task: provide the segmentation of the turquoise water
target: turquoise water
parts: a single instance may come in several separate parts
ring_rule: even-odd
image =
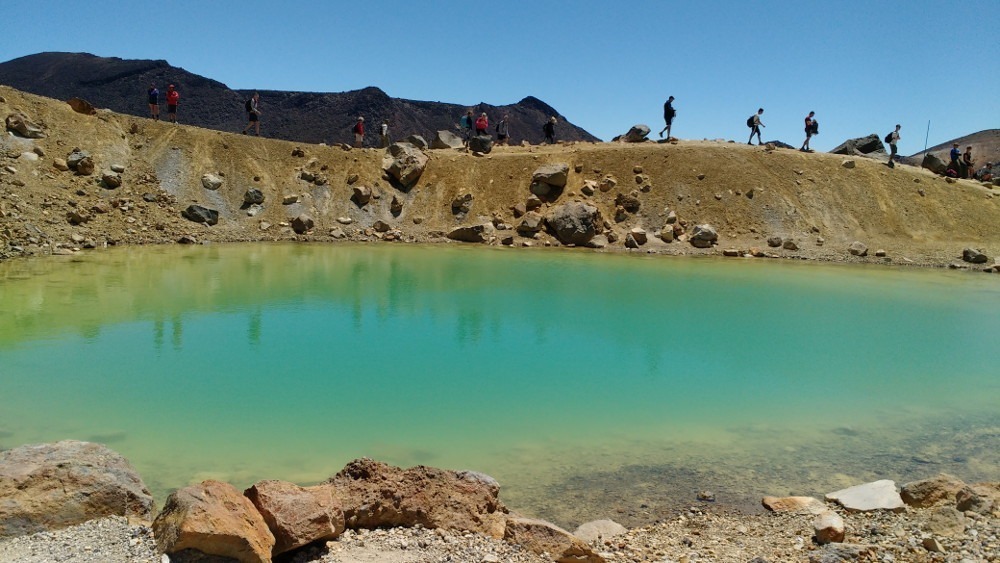
[[[640,519],[693,501],[692,488],[708,486],[736,503],[765,494],[807,492],[876,476],[905,480],[947,470],[968,479],[1000,479],[1000,361],[1000,277],[959,272],[850,267],[765,261],[645,258],[576,252],[378,245],[237,245],[117,249],[74,257],[0,263],[0,447],[70,438],[103,441],[129,458],[161,499],[169,489],[212,476],[244,485],[263,477],[308,483],[323,480],[355,457],[368,456],[405,466],[421,464],[482,470],[499,478],[509,505],[568,524],[593,518],[620,501],[625,519]]]

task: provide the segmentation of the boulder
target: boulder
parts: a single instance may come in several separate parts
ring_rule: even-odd
[[[689,239],[690,245],[700,248],[708,248],[715,244],[719,238],[715,228],[708,224],[703,224],[701,225],[696,225]]]
[[[627,238],[630,237],[640,246],[646,244],[647,240],[648,240],[646,231],[640,227],[635,227],[630,230],[627,235]]]
[[[901,486],[900,496],[904,503],[910,506],[918,508],[925,508],[941,504],[951,504],[955,502],[955,496],[965,485],[964,481],[945,473],[941,473],[931,478],[907,483]]]
[[[555,163],[543,165],[536,169],[532,176],[532,183],[546,184],[556,188],[564,188],[567,182],[569,170],[569,166],[564,163]]]
[[[784,241],[781,237],[777,236],[772,236],[767,239],[767,243],[769,247],[776,248],[781,247]]]
[[[606,540],[623,534],[627,532],[626,528],[620,524],[612,520],[602,519],[581,524],[573,533],[573,535],[588,544],[602,539]]]
[[[355,186],[352,188],[353,194],[351,199],[360,207],[362,207],[368,204],[372,196],[371,189],[366,186]]]
[[[464,142],[460,136],[448,130],[437,130],[434,140],[430,144],[430,149],[459,149],[464,146]]]
[[[149,519],[152,515],[154,501],[149,491],[136,471],[124,457],[100,444],[68,440],[55,443],[27,445],[0,452],[0,538],[18,536],[67,527],[91,520],[115,515]]]
[[[79,148],[76,148],[72,151],[71,151],[67,157],[66,162],[69,169],[76,170],[80,162],[86,158],[90,158],[90,154],[88,152],[80,150]]]
[[[192,204],[187,207],[182,213],[183,217],[191,221],[201,223],[206,223],[209,225],[213,225],[217,224],[219,215],[218,211],[198,205]]]
[[[114,173],[109,171],[102,174],[102,181],[105,186],[109,189],[115,189],[121,186],[122,182],[120,175]]]
[[[598,226],[601,222],[598,209],[591,205],[580,202],[570,202],[554,207],[546,218],[546,222],[560,242],[567,244],[583,245],[590,241],[597,233]]]
[[[75,112],[85,115],[96,115],[98,110],[89,102],[78,97],[74,97],[66,101]]]
[[[526,236],[532,236],[544,228],[544,219],[540,214],[534,211],[532,211],[524,214],[520,223],[517,227],[518,234],[519,233]]]
[[[258,510],[275,539],[272,555],[277,555],[303,546],[316,541],[326,541],[336,539],[345,530],[345,521],[343,511],[337,500],[332,496],[330,487],[317,486],[313,487],[302,487],[288,482],[272,480],[266,480],[255,483],[243,493]]]
[[[387,154],[383,159],[383,169],[404,188],[408,189],[415,185],[427,165],[428,156],[414,146],[407,143],[393,143],[388,149]]]
[[[221,186],[223,182],[221,178],[214,174],[206,173],[201,177],[201,181],[204,188],[210,190],[218,190]]]
[[[446,236],[450,239],[462,242],[469,242],[478,243],[485,242],[495,229],[492,223],[484,223],[475,225],[457,227],[448,232]]]
[[[94,173],[96,166],[92,159],[88,156],[78,161],[76,168],[76,173],[80,175],[90,175]]]
[[[848,249],[849,253],[853,255],[862,257],[867,256],[868,250],[867,246],[863,243],[859,241],[855,241],[851,243]]]
[[[404,140],[408,143],[412,145],[421,150],[425,150],[430,148],[428,142],[422,136],[418,135],[410,135]]]
[[[391,230],[391,226],[383,220],[377,220],[372,223],[372,229],[379,233],[385,233]]]
[[[20,113],[14,113],[7,116],[6,121],[6,128],[22,137],[29,138],[44,138],[46,135],[41,127],[33,122],[26,116]]]
[[[990,259],[978,249],[968,248],[964,248],[962,256],[963,261],[976,264],[981,264],[985,263]]]
[[[275,540],[264,519],[251,501],[232,485],[209,479],[199,484],[180,489],[170,494],[161,513],[157,516],[152,525],[157,547],[168,555],[187,549],[193,549],[208,555],[233,558],[243,563],[270,563]]]
[[[53,167],[60,171],[69,171],[69,166],[66,160],[61,158],[55,158],[53,162]]]
[[[646,141],[650,131],[650,127],[644,124],[636,124],[630,128],[630,130],[621,138],[625,142],[634,143]]]
[[[262,191],[258,189],[254,188],[250,188],[245,192],[244,197],[244,203],[248,205],[261,204],[265,201],[265,197]]]
[[[545,183],[537,182],[532,182],[529,188],[532,194],[538,196],[543,197],[548,196],[553,189],[551,185]]]
[[[504,537],[507,541],[518,544],[537,554],[546,554],[558,563],[602,563],[606,561],[581,540],[565,530],[545,521],[515,516],[510,516],[507,521]]]
[[[674,234],[672,226],[668,224],[664,226],[659,233],[659,237],[663,242],[668,243],[672,243],[674,240]]]
[[[390,206],[390,212],[393,216],[398,217],[402,213],[403,209],[403,202],[394,195],[391,201]]]
[[[299,202],[299,194],[288,194],[283,196],[282,201],[282,205],[291,205]]]
[[[782,244],[782,248],[786,250],[795,251],[799,249],[797,243],[792,239],[785,239]]]
[[[963,487],[956,495],[956,505],[957,509],[964,512],[969,511],[984,515],[992,513],[1000,503],[1000,483],[995,482],[993,483],[979,483]]]
[[[291,220],[290,224],[294,232],[298,234],[304,234],[313,229],[315,224],[313,219],[308,214],[300,214]]]
[[[931,153],[926,153],[921,162],[921,167],[929,170],[936,174],[942,175],[945,174],[947,167],[945,163],[939,158]]]
[[[418,524],[426,528],[473,531],[497,538],[504,537],[506,509],[499,499],[499,484],[489,476],[472,471],[453,471],[421,466],[403,469],[369,459],[359,459],[349,463],[344,469],[324,484],[332,488],[334,498],[340,501],[345,516],[346,526],[351,529],[399,526],[410,527]]]
[[[885,147],[881,139],[877,134],[874,133],[867,136],[858,138],[850,139],[830,151],[831,153],[851,156],[858,155],[866,155],[879,152],[886,153]]]
[[[488,154],[491,152],[494,142],[491,135],[479,135],[469,138],[469,150],[484,154]]]
[[[854,169],[856,166],[856,162],[852,159],[846,159],[842,161],[841,165],[843,168],[850,169]]]
[[[827,506],[821,501],[812,497],[800,496],[779,497],[765,496],[762,500],[762,505],[767,509],[773,512],[806,513],[817,515],[829,510]]]
[[[621,206],[626,211],[633,214],[638,212],[641,206],[641,202],[636,191],[626,194],[619,193],[615,199],[615,206]]]
[[[471,193],[456,196],[451,203],[451,212],[456,215],[468,213],[471,209],[474,197]]]
[[[834,512],[828,510],[816,516],[813,522],[815,541],[821,545],[831,543],[840,543],[844,541],[845,537],[845,525],[843,519]]]
[[[891,480],[881,480],[843,489],[824,495],[827,501],[836,502],[848,510],[854,512],[864,512],[878,510],[888,510],[896,512],[905,510],[905,505],[896,489],[895,482]]]

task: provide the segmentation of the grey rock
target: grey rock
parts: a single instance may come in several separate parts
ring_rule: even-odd
[[[784,241],[781,237],[777,236],[772,236],[767,239],[768,246],[774,248],[781,247]]]
[[[852,169],[856,167],[856,162],[852,159],[846,159],[842,161],[841,166],[844,168],[848,169]]]
[[[303,234],[314,228],[314,221],[308,214],[300,214],[291,220],[291,226],[294,232],[298,234]]]
[[[794,240],[790,239],[783,240],[782,247],[786,250],[795,251],[799,249],[798,245]]]
[[[848,248],[849,253],[855,256],[863,257],[868,255],[868,247],[863,243],[859,241],[854,241]]]
[[[247,216],[253,217],[261,213],[264,209],[262,205],[258,204],[250,204],[246,210]]]
[[[411,144],[417,148],[421,150],[425,150],[430,148],[429,143],[422,136],[418,135],[411,135],[406,137],[405,141]]]
[[[391,201],[390,206],[390,212],[394,217],[398,217],[402,213],[403,209],[403,202],[394,195]]]
[[[569,168],[568,164],[562,163],[554,163],[541,166],[535,170],[532,176],[532,183],[541,183],[558,188],[564,188],[568,178]]]
[[[205,189],[212,190],[218,190],[221,186],[223,182],[222,178],[221,178],[214,174],[207,173],[202,176],[201,181]]]
[[[826,494],[825,499],[839,504],[849,511],[864,512],[878,510],[888,510],[896,512],[905,510],[905,505],[896,489],[895,482],[891,480],[880,480],[874,482],[858,485]]]
[[[490,135],[477,135],[479,136],[474,136],[469,139],[469,150],[484,154],[489,154],[493,147],[494,141]]]
[[[462,138],[451,131],[444,130],[437,131],[434,139],[430,145],[430,149],[461,149],[464,145]]]
[[[944,174],[947,168],[946,164],[936,156],[930,153],[926,153],[921,162],[921,167],[929,170],[936,174]]]
[[[480,243],[485,242],[488,238],[495,230],[494,226],[490,223],[477,224],[479,225],[463,226],[453,229],[446,235],[448,239],[464,242]]]
[[[622,139],[623,141],[631,143],[644,142],[651,131],[649,126],[642,124],[637,124],[632,126]]]
[[[283,196],[282,201],[282,205],[291,205],[299,202],[299,195],[295,194],[290,194]]]
[[[114,172],[119,173],[123,173],[125,172],[125,168],[123,165],[119,164],[112,164],[110,168]]]
[[[982,264],[987,262],[990,259],[978,249],[968,248],[964,248],[962,256],[963,261],[976,264]]]
[[[631,229],[628,234],[633,237],[633,238],[639,246],[646,244],[647,240],[648,240],[646,231],[640,227],[636,227]]]
[[[377,220],[372,224],[372,228],[377,232],[382,233],[388,232],[391,228],[389,224],[381,220]]]
[[[701,225],[696,225],[689,240],[692,245],[698,248],[706,248],[710,247],[718,241],[718,235],[714,227],[708,224],[703,224]]]
[[[539,182],[532,182],[529,188],[532,194],[543,197],[548,196],[553,189],[551,185],[545,183]]]
[[[881,138],[874,133],[867,136],[858,138],[850,139],[830,151],[829,153],[853,156],[856,155],[866,155],[879,152],[883,153],[887,152]]]
[[[354,186],[352,189],[353,192],[352,199],[358,206],[362,207],[368,204],[372,196],[372,190],[366,186]]]
[[[534,211],[526,212],[516,230],[521,234],[530,236],[542,230],[544,225],[543,217],[538,213]]]
[[[261,204],[265,201],[265,197],[262,191],[256,188],[250,188],[245,191],[244,197],[244,203],[250,205]]]
[[[75,170],[80,162],[84,159],[90,157],[89,152],[83,151],[76,147],[74,150],[70,152],[66,159],[66,163],[70,169]]]
[[[564,244],[585,245],[597,234],[597,226],[601,223],[598,209],[591,205],[580,202],[571,202],[556,206],[546,218],[546,222],[552,230],[558,240]]]
[[[102,174],[102,181],[105,187],[109,189],[116,189],[122,185],[122,181],[120,176],[112,172],[106,172]]]
[[[393,143],[388,149],[387,154],[382,161],[383,169],[404,188],[408,189],[415,185],[425,168],[429,159],[425,154],[414,146],[407,143]]]
[[[471,209],[474,197],[471,193],[467,193],[458,196],[452,201],[451,206],[452,213],[456,215],[461,214],[467,214]]]
[[[181,213],[183,217],[191,221],[199,223],[206,223],[209,225],[214,225],[218,223],[219,214],[218,211],[201,206],[192,204]]]
[[[46,135],[41,127],[33,122],[26,116],[20,113],[12,113],[6,117],[6,128],[22,137],[38,139],[46,137]]]

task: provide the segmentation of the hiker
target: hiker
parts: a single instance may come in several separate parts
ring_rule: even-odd
[[[354,148],[363,148],[364,130],[364,118],[361,116],[359,116],[352,130],[354,134]]]
[[[260,137],[259,117],[261,114],[259,107],[259,93],[255,91],[251,98],[246,101],[245,108],[248,115],[248,124],[241,133],[246,134],[252,126],[255,130],[256,136]]]
[[[471,109],[467,111],[466,115],[461,117],[459,127],[461,131],[463,140],[463,145],[468,145],[468,141],[472,134],[475,120],[473,116],[473,112]]]
[[[814,135],[814,128],[818,130],[818,123],[813,119],[815,115],[815,111],[810,111],[808,115],[804,120],[806,137],[800,151],[805,152],[813,152],[809,145],[810,138]]]
[[[496,124],[497,144],[506,145],[509,137],[509,114],[504,114],[503,118]]]
[[[676,112],[672,105],[675,98],[673,96],[669,96],[668,100],[664,103],[664,115],[665,127],[659,132],[659,136],[662,138],[664,132],[667,132],[667,139],[671,139],[671,131],[672,121],[676,114]]]
[[[177,106],[179,99],[179,93],[175,88],[175,86],[171,84],[168,88],[166,95],[167,106],[168,110],[168,118],[171,123],[176,123],[176,118]]]
[[[543,133],[544,133],[546,142],[550,144],[556,144],[555,133],[555,125],[557,122],[556,116],[552,116],[543,126]]]
[[[475,130],[477,136],[488,135],[488,119],[487,115],[484,111],[475,121]]]
[[[380,126],[381,148],[386,148],[390,145],[389,128],[387,120],[383,120]]]
[[[751,146],[753,137],[756,133],[758,140],[758,145],[763,145],[761,138],[760,128],[765,126],[761,121],[760,116],[764,113],[764,108],[759,108],[756,114],[752,115],[747,121],[747,124],[751,129],[750,137],[747,144]]]
[[[148,92],[148,102],[151,114],[151,118],[155,120],[159,120],[159,107],[158,102],[159,92],[155,85],[156,84],[152,84]]]
[[[962,163],[961,163],[964,168],[963,173],[963,178],[972,178],[974,169],[974,161],[972,155],[972,146],[968,146],[965,152],[962,156]]]
[[[901,124],[897,124],[894,131],[887,135],[886,140],[890,147],[890,154],[888,164],[889,168],[894,168],[894,160],[897,154],[897,145],[900,138],[899,132],[901,128]]]

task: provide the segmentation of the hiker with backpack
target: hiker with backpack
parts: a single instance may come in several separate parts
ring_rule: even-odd
[[[475,119],[473,116],[473,111],[470,109],[460,120],[459,127],[461,131],[463,140],[463,145],[467,146],[470,138],[472,136]]]
[[[963,172],[962,177],[972,179],[974,170],[974,161],[972,155],[972,146],[968,146],[965,152],[962,156],[962,160]]]
[[[545,139],[548,144],[556,144],[555,133],[555,125],[557,122],[556,116],[552,116],[543,126],[543,131]]]
[[[363,148],[364,132],[364,118],[360,115],[352,129],[352,131],[354,134],[354,148]]]
[[[504,114],[503,118],[497,123],[495,128],[497,135],[497,144],[502,145],[506,145],[509,137],[509,114]]]
[[[747,144],[751,146],[753,137],[756,133],[758,140],[758,145],[763,145],[761,138],[760,127],[765,127],[765,125],[761,122],[760,117],[764,111],[764,108],[759,108],[756,114],[747,119],[747,126],[751,128],[750,136]]]
[[[259,106],[259,92],[255,92],[245,103],[245,109],[248,115],[248,123],[242,132],[245,136],[248,130],[252,127],[255,129],[256,136],[260,137],[260,126],[259,117],[261,113]]]
[[[894,161],[897,154],[897,145],[900,138],[899,132],[901,128],[901,124],[897,124],[894,131],[891,132],[886,136],[885,141],[890,147],[890,154],[888,164],[889,168],[895,168]]]
[[[659,136],[662,138],[664,132],[667,132],[667,139],[671,139],[671,131],[672,121],[676,114],[676,112],[672,105],[675,98],[673,96],[669,96],[668,100],[664,104],[664,115],[665,127],[659,132]]]
[[[809,147],[810,137],[818,133],[818,122],[813,119],[815,115],[815,111],[810,111],[808,115],[804,120],[806,137],[800,151],[805,152],[815,152]]]
[[[484,111],[475,121],[475,130],[477,136],[488,135],[488,119],[487,115]]]
[[[167,106],[168,110],[168,118],[171,123],[176,123],[176,115],[179,98],[179,93],[172,83],[168,88],[166,95]]]
[[[159,92],[154,83],[151,86],[147,94],[149,107],[151,114],[151,119],[158,120],[159,118],[159,106],[158,104]]]

